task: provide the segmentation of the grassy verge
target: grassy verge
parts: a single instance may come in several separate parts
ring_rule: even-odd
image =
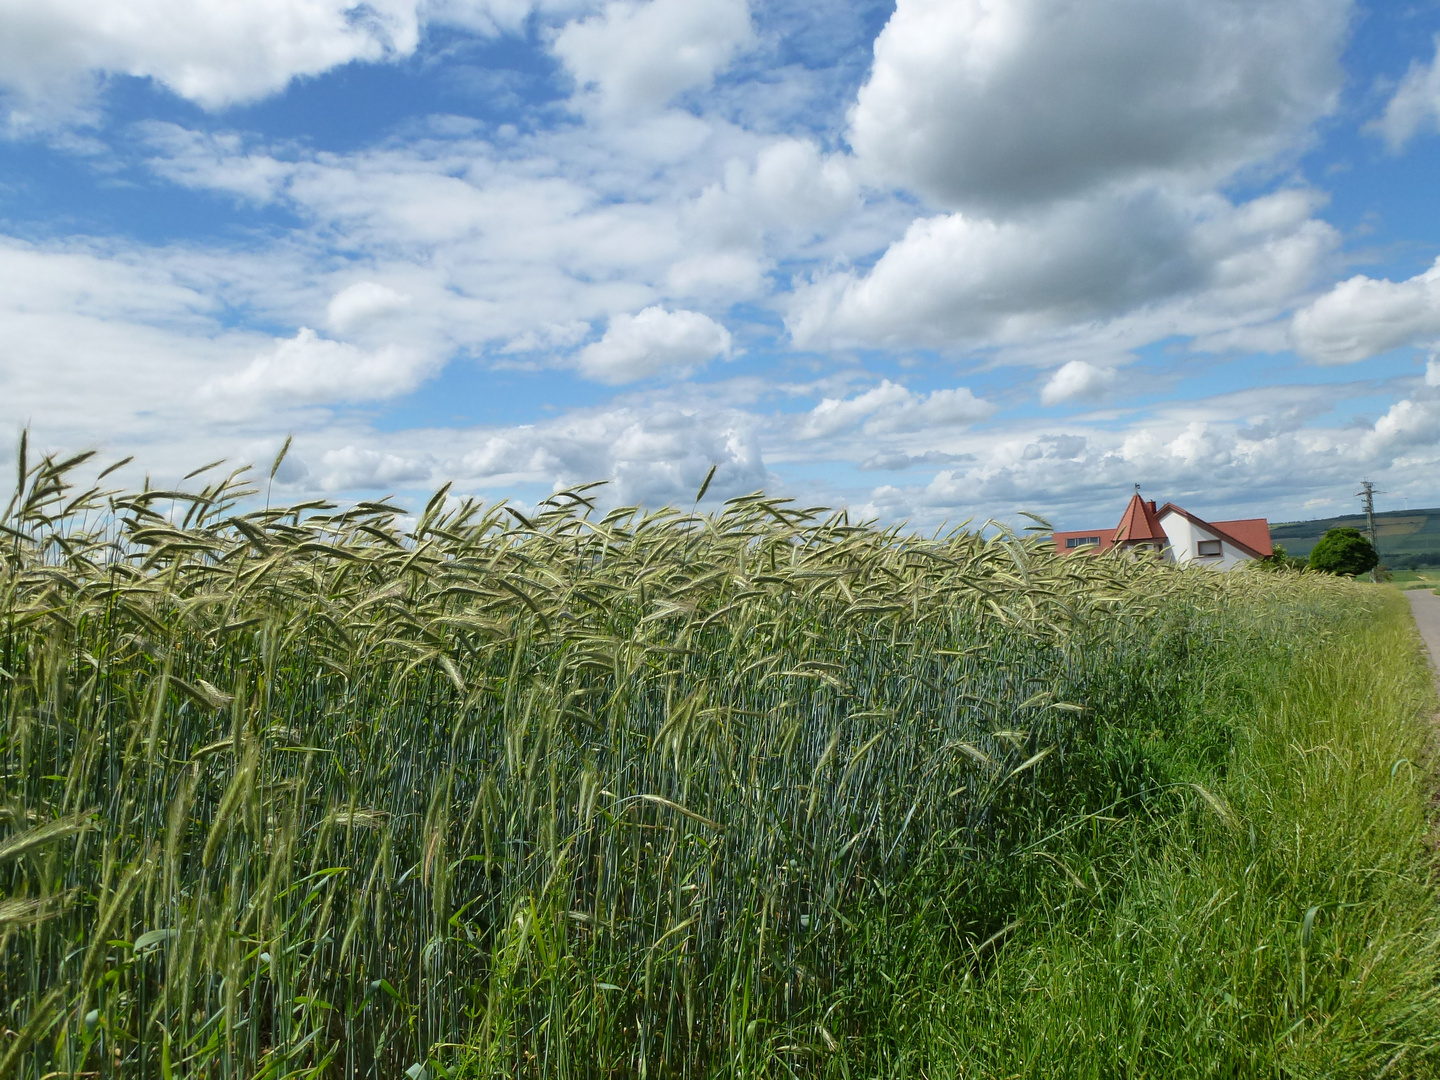
[[[1440,586],[1440,569],[1429,569],[1427,570],[1400,570],[1392,572],[1390,583],[1403,590],[1416,589],[1435,589]]]
[[[1189,713],[1155,748],[1172,766],[1168,812],[1097,817],[1082,836],[1048,854],[1060,868],[989,970],[959,969],[924,997],[923,1017],[902,1044],[928,1076],[1010,1077],[1432,1076],[1440,1062],[1440,961],[1425,809],[1434,780],[1422,770],[1435,699],[1402,598],[1387,590],[1361,598],[1323,634],[1291,650],[1261,645],[1229,659],[1191,703]],[[1231,750],[1219,761],[1173,753],[1176,748],[1210,739],[1218,716],[1234,731]]]

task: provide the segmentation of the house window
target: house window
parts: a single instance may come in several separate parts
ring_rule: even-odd
[[[1086,537],[1070,537],[1065,539],[1065,545],[1067,549],[1073,549],[1079,547],[1090,545],[1098,545],[1101,541],[1100,536],[1088,536]]]
[[[1222,555],[1222,542],[1216,538],[1209,540],[1199,540],[1197,547],[1197,556],[1204,557],[1218,556]]]

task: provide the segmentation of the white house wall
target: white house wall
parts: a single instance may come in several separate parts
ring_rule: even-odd
[[[1160,523],[1171,545],[1172,556],[1177,563],[1184,563],[1193,561],[1212,569],[1227,570],[1251,560],[1249,556],[1215,533],[1197,525],[1183,515],[1172,512],[1161,517]],[[1203,540],[1221,540],[1221,555],[1198,557],[1198,541]]]

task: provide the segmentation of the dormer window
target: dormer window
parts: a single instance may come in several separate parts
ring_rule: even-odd
[[[1217,539],[1203,539],[1198,541],[1197,548],[1197,555],[1200,557],[1218,557],[1222,555],[1222,542]]]

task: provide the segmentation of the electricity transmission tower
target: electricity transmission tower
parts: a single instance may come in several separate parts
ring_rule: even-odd
[[[1374,519],[1374,495],[1377,494],[1373,482],[1366,480],[1361,480],[1361,490],[1355,494],[1360,498],[1365,512],[1369,537],[1378,559],[1379,552],[1378,541]],[[1372,580],[1378,581],[1378,563],[1377,568],[1372,571]]]

